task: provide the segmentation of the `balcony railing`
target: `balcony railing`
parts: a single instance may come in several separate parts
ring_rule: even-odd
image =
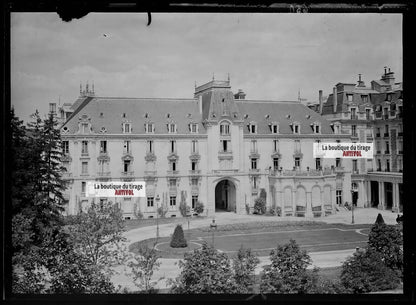
[[[389,119],[389,115],[388,114],[384,114],[383,117],[386,121],[387,120]]]
[[[167,173],[168,176],[174,176],[179,174],[179,171],[175,170],[168,170]]]
[[[200,175],[201,174],[201,170],[190,170],[189,173],[189,175]]]
[[[134,176],[134,171],[126,171],[128,172],[123,171],[122,170],[121,175],[125,177],[130,177]]]
[[[393,117],[395,117],[396,111],[395,110],[391,110],[390,112],[390,116]]]
[[[144,172],[145,176],[156,176],[157,172],[156,170],[151,170],[153,171],[146,171]]]
[[[109,177],[111,174],[111,172],[107,171],[109,172],[97,172],[97,176],[100,177]]]
[[[81,156],[88,156],[89,155],[88,151],[82,151],[81,154]]]
[[[275,176],[319,176],[332,175],[334,174],[334,170],[330,168],[326,168],[322,170],[311,170],[307,171],[297,170],[277,170],[279,171],[272,170],[270,171],[270,175]]]
[[[358,120],[358,116],[356,115],[351,115],[351,120]]]

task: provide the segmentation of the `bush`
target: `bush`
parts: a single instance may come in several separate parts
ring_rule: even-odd
[[[181,202],[179,206],[179,209],[182,216],[185,217],[190,214],[190,207],[185,203],[187,202]]]
[[[282,245],[278,245],[277,249],[271,251],[270,255],[271,265],[266,265],[261,275],[260,292],[263,293],[308,293],[314,290],[318,278],[317,275],[317,269],[310,271],[306,269],[311,263],[311,259],[304,249],[302,251],[294,240],[290,240],[289,243]]]
[[[400,227],[395,225],[388,225],[384,223],[379,224],[375,223],[372,227],[369,235],[368,248],[373,250],[377,252],[381,255],[383,261],[386,266],[396,271],[401,275],[403,268],[403,252],[402,250],[403,240],[401,232]]]
[[[353,256],[347,259],[342,265],[341,282],[345,288],[354,293],[365,293],[375,291],[379,291],[397,288],[400,280],[396,272],[389,268],[384,264],[382,255],[372,249],[363,250],[355,252]]]
[[[173,248],[182,248],[187,247],[187,243],[185,237],[184,238],[184,233],[181,225],[177,225],[175,229],[171,240],[170,245]]]
[[[204,210],[204,204],[202,202],[198,201],[195,206],[194,211],[198,214],[202,214]]]
[[[267,212],[268,215],[274,215],[281,216],[281,208],[276,206],[271,206]]]
[[[254,209],[254,214],[261,214],[259,215],[265,214],[266,210],[266,202],[264,198],[260,197],[255,200]]]

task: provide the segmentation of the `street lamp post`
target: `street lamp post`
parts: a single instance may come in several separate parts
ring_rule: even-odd
[[[212,243],[214,249],[215,247],[215,236],[214,231],[217,227],[217,224],[215,223],[215,219],[213,219],[211,225],[210,223],[210,227],[212,231]]]
[[[157,208],[156,213],[156,236],[158,242],[159,236],[159,226],[158,215],[159,211],[158,211],[160,198],[159,195],[157,195],[156,200],[156,204]]]
[[[352,199],[352,204],[351,208],[352,214],[352,224],[354,224],[355,223],[354,218],[354,206],[357,202],[358,196],[358,192],[356,188],[352,187],[351,191]]]

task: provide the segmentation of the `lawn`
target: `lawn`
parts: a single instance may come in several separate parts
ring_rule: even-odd
[[[139,228],[156,225],[156,218],[152,218],[154,219],[130,219],[124,220],[125,228],[126,232],[134,229]],[[179,217],[180,218],[173,217],[171,218],[159,218],[158,221],[160,225],[163,224],[179,223],[183,223],[184,219],[185,218]],[[198,219],[202,219],[206,217],[205,216],[198,216]]]
[[[222,229],[214,232],[215,247],[221,251],[233,256],[240,247],[251,248],[259,256],[268,256],[271,250],[279,244],[287,243],[291,239],[296,240],[300,247],[310,252],[352,249],[365,246],[368,240],[368,236],[357,233],[356,230],[364,230],[368,229],[369,225],[362,225],[348,226],[331,224],[308,222],[303,223],[290,223],[290,225],[286,225],[279,223],[281,225],[268,226],[263,223],[250,223],[234,225],[224,225]],[[160,256],[166,258],[183,258],[184,252],[191,251],[204,242],[212,244],[212,231],[208,228],[199,228],[197,229],[185,230],[185,237],[188,241],[189,247],[181,249],[174,249],[169,247],[170,237],[162,237],[157,240],[154,238],[138,242],[130,245],[130,251],[137,252],[137,248],[141,246],[153,247],[155,243]]]

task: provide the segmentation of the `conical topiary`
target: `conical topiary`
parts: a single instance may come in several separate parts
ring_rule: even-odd
[[[173,248],[182,248],[187,247],[187,243],[185,237],[184,238],[184,233],[181,225],[177,225],[172,236],[171,243],[170,241],[170,246]]]
[[[383,224],[385,223],[383,218],[381,214],[379,213],[376,219],[375,225],[376,224],[380,224],[378,225]]]

